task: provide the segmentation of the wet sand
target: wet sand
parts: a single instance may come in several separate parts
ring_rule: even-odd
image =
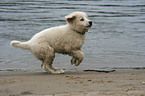
[[[118,71],[108,73],[98,72],[67,72],[64,74],[54,74],[42,72],[1,72],[0,75],[0,96],[145,96],[145,70],[116,70]]]

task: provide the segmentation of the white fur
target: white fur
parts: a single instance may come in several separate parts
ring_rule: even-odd
[[[88,31],[89,27],[90,29],[89,22],[90,20],[87,19],[87,15],[83,12],[73,12],[65,17],[67,22],[67,24],[62,26],[54,27],[47,29],[44,30],[38,33],[32,37],[29,41],[25,42],[15,41],[11,41],[11,46],[16,47],[22,48],[28,50],[30,50],[38,59],[42,60],[42,64],[41,67],[44,67],[45,70],[49,72],[49,71],[53,73],[62,73],[65,71],[58,69],[54,69],[52,66],[53,60],[55,57],[55,53],[58,53],[67,54],[71,56],[72,56],[71,64],[75,64],[77,66],[81,63],[84,58],[84,54],[81,48],[84,43],[85,37],[86,34],[81,34],[81,32],[83,33]],[[83,18],[85,20],[81,21],[83,20],[79,20]]]

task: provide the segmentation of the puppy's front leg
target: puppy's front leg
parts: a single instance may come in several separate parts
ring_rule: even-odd
[[[73,50],[71,54],[69,55],[74,57],[72,58],[71,63],[71,64],[75,64],[76,66],[80,66],[79,65],[82,61],[84,58],[84,54],[82,50]]]

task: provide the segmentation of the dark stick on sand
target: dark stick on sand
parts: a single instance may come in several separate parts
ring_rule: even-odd
[[[84,70],[82,71],[89,72],[104,72],[105,73],[114,72],[116,70],[107,70],[95,69],[97,70],[90,69],[86,69],[88,70]]]

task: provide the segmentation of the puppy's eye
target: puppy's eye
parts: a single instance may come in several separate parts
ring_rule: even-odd
[[[83,17],[82,19],[81,17],[80,21],[84,21]]]

